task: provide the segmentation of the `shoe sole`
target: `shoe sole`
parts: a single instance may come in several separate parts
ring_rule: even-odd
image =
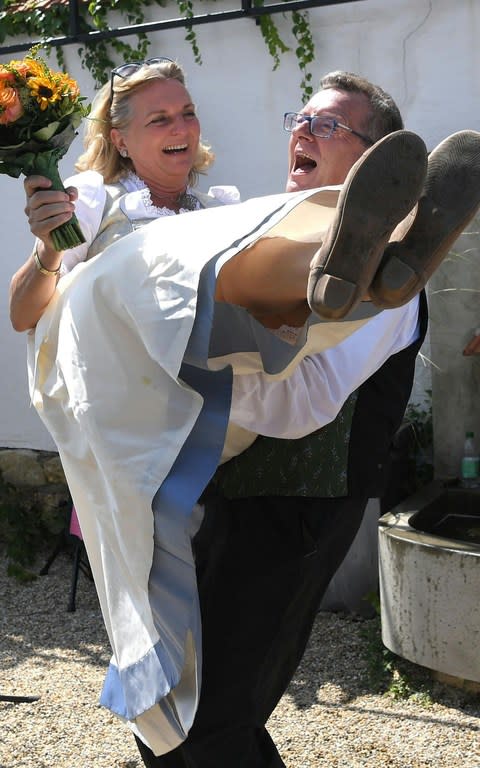
[[[392,231],[414,206],[423,188],[427,166],[427,154],[425,144],[419,136],[407,131],[397,131],[386,136],[363,154],[350,171],[340,194],[334,218],[321,247],[312,261],[307,290],[308,303],[313,312],[325,319],[340,319],[346,316],[365,298],[378,267]]]
[[[425,187],[419,200],[417,209],[393,234],[391,238],[399,242],[391,242],[387,247],[380,267],[372,282],[370,293],[372,302],[382,308],[392,308],[403,305],[414,297],[423,287],[448,254],[452,246],[480,207],[480,133],[473,131],[460,131],[447,138],[434,149],[429,158]]]

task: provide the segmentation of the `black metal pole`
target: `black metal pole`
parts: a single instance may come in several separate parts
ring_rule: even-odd
[[[72,37],[76,37],[80,32],[80,20],[79,5],[78,0],[69,0],[69,35]]]
[[[52,47],[91,42],[95,42],[107,39],[141,33],[146,34],[167,29],[234,20],[242,18],[255,18],[268,14],[319,7],[362,1],[360,0],[289,0],[285,2],[269,4],[262,6],[253,6],[251,0],[241,0],[241,8],[231,11],[195,15],[191,18],[179,18],[155,22],[148,22],[137,25],[99,31],[81,32],[78,4],[78,0],[70,0],[70,34],[66,36],[7,46],[0,46],[0,56],[28,50],[35,44],[47,43]]]

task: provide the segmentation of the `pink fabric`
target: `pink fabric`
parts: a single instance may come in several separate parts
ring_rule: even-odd
[[[83,539],[82,533],[80,527],[79,522],[76,511],[74,506],[72,506],[71,516],[70,521],[70,529],[69,527],[70,534],[75,536],[81,539]]]

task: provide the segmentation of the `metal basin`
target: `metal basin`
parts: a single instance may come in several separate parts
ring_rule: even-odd
[[[439,483],[433,483],[416,495],[411,497],[379,519],[379,563],[382,635],[384,644],[395,653],[413,662],[444,674],[465,680],[480,682],[480,489],[445,488]]]

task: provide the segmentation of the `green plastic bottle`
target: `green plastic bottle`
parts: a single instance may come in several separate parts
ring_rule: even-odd
[[[462,458],[461,463],[461,485],[464,487],[475,487],[480,485],[480,458],[476,446],[474,432],[466,432]]]

